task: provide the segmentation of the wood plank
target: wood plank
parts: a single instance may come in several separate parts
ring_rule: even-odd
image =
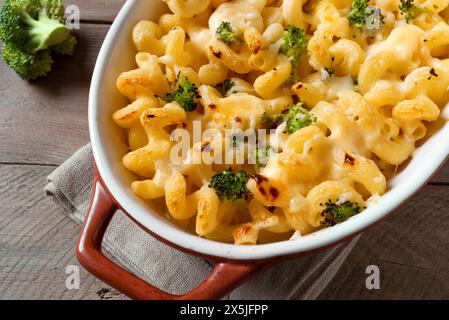
[[[4,63],[0,61],[0,107],[2,111],[0,119],[0,163],[27,163],[60,164],[80,147],[89,142],[87,118],[88,91],[92,72],[99,49],[109,26],[105,25],[99,25],[83,24],[82,31],[75,32],[80,42],[74,57],[58,57],[54,66],[54,70],[46,77],[33,82],[22,81]]]
[[[70,5],[76,5],[79,7],[80,11],[81,20],[86,22],[103,22],[108,23],[112,22],[115,18],[120,9],[127,0],[66,0],[65,2],[66,8]]]
[[[103,283],[81,268],[80,290],[68,290],[65,285],[67,275],[65,271],[68,265],[80,265],[76,259],[74,249],[79,227],[56,206],[51,199],[45,197],[43,191],[47,175],[55,168],[51,167],[4,165],[0,167],[0,233],[0,299],[125,299],[123,295]]]
[[[106,23],[111,23],[114,19],[126,0],[65,0],[65,6],[66,8],[72,5],[76,5],[80,10],[80,17],[81,21],[87,22]],[[4,1],[0,0],[0,6]]]
[[[348,258],[330,286],[321,294],[320,299],[449,299],[449,250],[449,240],[448,236],[449,222],[447,218],[449,205],[449,186],[428,186],[414,197],[407,205],[383,222],[373,227],[367,231]],[[377,265],[380,269],[380,290],[367,290],[365,284],[366,276],[365,272],[368,265]]]

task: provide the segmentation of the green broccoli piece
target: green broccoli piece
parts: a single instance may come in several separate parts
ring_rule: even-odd
[[[216,31],[216,35],[217,39],[222,41],[229,45],[233,43],[240,42],[241,40],[232,28],[230,22],[225,22],[225,21],[220,24]]]
[[[414,0],[401,0],[400,3],[399,8],[401,12],[401,15],[405,15],[406,22],[408,23],[412,20],[413,20],[420,14],[426,12],[426,9],[417,7],[414,2]]]
[[[175,101],[188,112],[196,110],[197,106],[197,99],[200,98],[197,86],[189,81],[189,80],[186,76],[182,85],[179,80],[179,74],[175,84],[176,89],[171,93],[167,94],[165,98],[167,102],[171,102]]]
[[[51,51],[62,54],[72,54],[77,40],[70,34],[70,30],[64,23],[64,9],[63,0],[4,0],[0,12],[0,39],[3,43],[3,57],[6,63],[20,76],[24,79],[34,79],[38,77],[46,75],[51,69],[52,62]]]
[[[224,82],[220,83],[221,84],[216,85],[216,88],[220,93],[223,97],[227,97],[228,95],[232,93],[231,91],[235,84],[232,80],[228,79],[225,79]]]
[[[321,216],[325,218],[322,224],[329,226],[333,226],[339,223],[341,223],[347,220],[351,217],[360,213],[362,209],[357,202],[346,201],[340,204],[337,202],[336,204],[329,199],[325,204],[320,205],[326,208],[322,211]]]
[[[286,127],[284,133],[292,134],[297,131],[303,128],[311,125],[317,121],[317,118],[304,108],[302,103],[298,103],[289,109],[287,109],[281,114],[270,115],[265,112],[262,119],[262,123],[266,126],[270,128],[274,128],[278,127],[282,123],[286,122]]]
[[[317,121],[317,118],[310,113],[309,111],[302,107],[302,104],[297,104],[288,111],[287,118],[287,124],[285,132],[291,134],[303,128],[311,125]]]
[[[51,57],[50,52],[47,50],[40,51],[33,55],[27,53],[10,44],[6,44],[3,48],[3,59],[18,75],[24,79],[35,79],[41,76],[45,76],[49,72],[51,71],[53,61]]]
[[[76,38],[72,35],[70,34],[65,41],[52,47],[51,49],[58,54],[67,55],[73,55],[77,42]]]
[[[232,167],[226,170],[218,173],[213,176],[210,181],[209,187],[214,189],[221,202],[231,201],[232,202],[241,199],[245,198],[249,192],[247,188],[247,184],[249,179],[249,175],[245,171],[241,170],[235,173],[233,172]]]
[[[368,4],[368,0],[353,0],[352,3],[351,7],[351,11],[349,12],[348,19],[351,24],[354,25],[359,28],[363,28],[366,24],[367,14]]]
[[[49,16],[53,19],[58,20],[63,23],[64,23],[64,15],[65,11],[64,4],[64,0],[40,0],[41,7],[45,7],[47,11]]]
[[[379,29],[384,23],[384,17],[381,13],[379,8],[373,6],[369,6],[369,0],[352,0],[351,10],[347,17],[350,23],[360,29],[367,27],[368,22],[374,23],[371,18],[378,12],[378,14],[380,21],[378,21],[379,25],[378,24]]]
[[[302,55],[307,52],[308,39],[305,30],[296,27],[291,25],[289,25],[283,36],[281,45],[279,51],[282,54],[288,57],[291,61],[294,66],[298,64]]]

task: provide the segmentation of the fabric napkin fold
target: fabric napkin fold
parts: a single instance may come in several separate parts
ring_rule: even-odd
[[[160,242],[145,232],[130,220],[122,211],[118,210],[115,215],[106,233],[103,244],[103,249],[124,267],[143,279],[160,288],[170,293],[181,294],[193,288],[206,277],[212,268],[211,263],[201,258],[180,252]],[[225,299],[257,300],[262,299],[316,299],[333,278],[360,237],[357,237],[350,241],[312,255],[283,262],[266,271],[258,274],[228,295]],[[46,195],[51,197],[75,222],[81,225],[85,219],[92,191],[93,171],[93,158],[90,145],[85,145],[48,177],[48,183],[45,189]]]

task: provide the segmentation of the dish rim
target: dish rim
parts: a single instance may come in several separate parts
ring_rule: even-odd
[[[435,152],[433,161],[427,161],[421,160],[419,164],[420,172],[415,174],[405,183],[400,183],[385,194],[376,205],[369,207],[362,213],[339,225],[321,230],[293,241],[287,241],[250,246],[244,246],[222,243],[205,239],[182,230],[172,225],[157,213],[153,212],[134,196],[130,194],[130,186],[122,186],[113,169],[112,160],[108,159],[106,145],[102,143],[101,130],[100,114],[102,102],[100,95],[100,88],[108,72],[107,68],[114,54],[114,48],[119,33],[125,32],[129,35],[131,31],[127,24],[131,27],[130,18],[141,3],[137,0],[128,0],[123,6],[105,38],[96,62],[90,89],[88,114],[89,120],[89,129],[93,153],[97,168],[102,180],[112,196],[128,214],[140,224],[156,235],[188,251],[208,256],[212,256],[228,260],[260,260],[309,252],[330,246],[346,238],[354,236],[382,219],[406,201],[425,185],[444,163],[449,154],[449,139],[440,139],[440,152]],[[446,120],[446,125],[441,128],[438,134],[431,137],[424,145],[425,146],[432,140],[437,140],[441,136],[449,137],[449,124]],[[155,5],[153,0],[146,5]]]

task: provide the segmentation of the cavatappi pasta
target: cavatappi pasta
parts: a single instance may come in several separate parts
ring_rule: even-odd
[[[123,158],[123,165],[137,176],[131,190],[142,199],[162,203],[166,214],[179,225],[205,238],[236,244],[257,244],[296,238],[343,221],[360,212],[387,190],[387,179],[412,156],[417,143],[428,135],[428,124],[437,120],[448,99],[449,73],[449,0],[403,1],[396,0],[360,1],[338,0],[165,0],[171,13],[163,14],[158,21],[141,21],[135,27],[132,36],[138,52],[136,56],[137,69],[122,73],[117,82],[119,90],[131,103],[114,114],[113,119],[128,135],[130,152]],[[263,163],[224,164],[218,161],[196,162],[192,160],[205,154],[223,155],[229,143],[235,148],[237,144],[221,135],[210,135],[191,145],[180,163],[171,162],[171,154],[177,145],[172,132],[180,128],[193,135],[195,122],[222,133],[227,129],[272,129],[267,137]],[[218,191],[222,182],[243,182],[237,195],[232,189]],[[242,152],[247,161],[250,155]]]

